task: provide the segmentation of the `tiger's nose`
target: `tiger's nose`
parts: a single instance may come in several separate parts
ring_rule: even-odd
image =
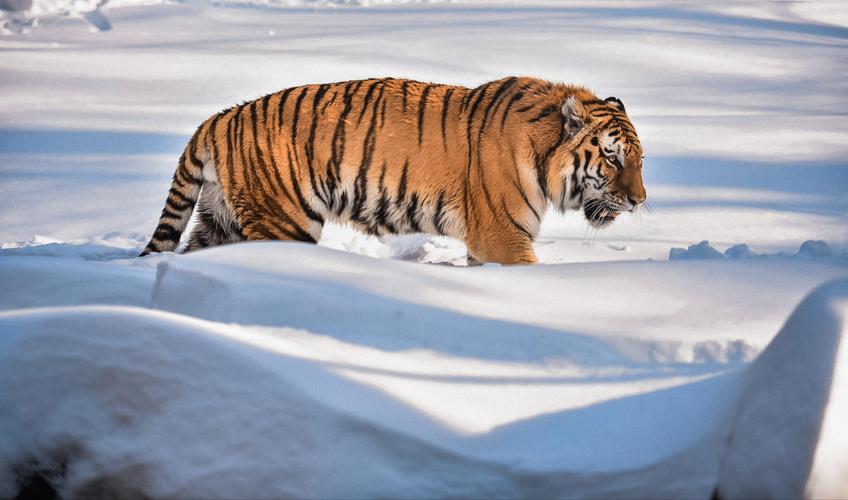
[[[638,196],[628,195],[627,198],[631,205],[631,207],[629,211],[631,212],[635,211],[635,209],[645,201],[645,196]]]

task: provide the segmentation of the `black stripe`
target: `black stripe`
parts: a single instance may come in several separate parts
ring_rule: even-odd
[[[297,157],[297,144],[296,140],[298,132],[298,125],[300,113],[300,110],[303,100],[309,88],[305,87],[301,87],[302,90],[297,99],[296,99],[291,128],[291,144],[295,151],[295,157]]]
[[[234,154],[237,155],[236,161],[244,172],[246,162],[244,156],[244,119],[242,115],[242,112],[248,103],[241,103],[234,119],[235,120],[234,127],[234,140],[237,145],[234,149]],[[246,184],[246,188],[250,188]],[[232,169],[233,172],[236,169]]]
[[[308,91],[308,87],[304,87],[304,89],[298,97],[295,104],[293,124],[292,127],[291,144],[294,152],[295,160],[299,161],[297,138],[297,128],[303,99]],[[309,174],[310,185],[314,194],[326,204],[327,200],[323,199],[318,189],[315,171],[312,165],[312,153],[307,144],[306,148],[307,162],[306,166]]]
[[[231,191],[230,196],[234,195],[235,189],[234,164],[233,157],[235,146],[234,136],[235,120],[238,110],[235,110],[228,120],[226,133],[227,137],[227,164],[226,164],[228,183],[228,187]]]
[[[178,166],[175,172],[172,177],[172,184],[176,184],[180,188],[185,188],[186,182],[181,179],[182,175],[182,170],[184,169],[185,159],[185,153],[183,153],[178,161]]]
[[[269,103],[269,102],[271,95],[269,94],[261,98],[262,108],[262,112],[263,120],[267,120],[267,114]]]
[[[579,180],[577,174],[577,169],[576,167],[572,170],[571,177],[571,187],[572,189],[569,195],[569,199],[574,199],[578,197],[582,192],[582,187],[579,183]]]
[[[534,239],[530,232],[514,219],[508,210],[505,201],[501,199],[503,210],[503,212],[513,226],[528,237],[532,241]]]
[[[166,223],[160,222],[157,227],[153,234],[153,238],[160,241],[172,241],[179,242],[182,232],[173,226]]]
[[[530,201],[519,182],[514,180],[513,184],[522,199],[527,206],[532,212],[534,216],[537,220],[541,220],[539,214],[536,210],[532,205]]]
[[[178,173],[179,174],[182,185],[189,184],[201,185],[203,182],[203,178],[192,175],[188,169],[185,164],[182,164],[175,174],[175,179]]]
[[[560,109],[557,105],[552,105],[543,109],[535,118],[531,119],[528,123],[534,123],[541,120],[550,115],[559,111]]]
[[[275,207],[278,211],[282,211],[277,200],[277,192],[281,193],[293,202],[291,197],[283,186],[277,170],[271,145],[270,134],[267,124],[267,115],[262,115],[262,121],[266,123],[265,132],[265,143],[268,148],[268,160],[262,150],[262,141],[260,141],[258,133],[258,120],[254,120],[253,127],[253,149],[255,157],[253,164],[253,174],[258,184],[258,188],[268,201],[268,203],[273,203]],[[272,170],[277,180],[276,185],[271,178],[272,173],[268,170]],[[267,111],[267,107],[263,105],[263,113]]]
[[[365,80],[355,80],[357,81],[353,81],[353,86],[352,95],[355,95],[360,89]]]
[[[301,241],[315,242],[315,239],[296,222],[293,218],[286,214],[278,204],[273,204],[272,207],[279,217],[282,223],[287,224],[293,229],[293,231],[289,231],[279,224],[273,219],[268,219],[269,222],[273,223],[275,228],[294,239]]]
[[[440,191],[432,219],[432,222],[438,234],[444,235],[445,231],[443,227],[444,221],[444,217],[445,191]]]
[[[291,93],[295,88],[289,88],[284,90],[281,94],[280,101],[278,105],[278,123],[280,127],[282,127],[284,116],[284,112],[286,103],[288,98]]]
[[[531,144],[535,158],[535,168],[538,182],[543,194],[544,199],[548,199],[548,177],[549,163],[550,159],[559,146],[565,141],[565,131],[564,126],[559,126],[559,136],[555,142],[545,151],[543,155],[539,155],[537,151],[536,147],[531,138]],[[560,121],[564,119],[560,113]]]
[[[501,129],[503,130],[510,109],[516,102],[522,98],[524,94],[522,92],[518,92],[513,94],[503,112],[501,122]]]
[[[340,172],[341,164],[343,160],[345,150],[346,130],[346,119],[352,108],[352,93],[350,89],[355,82],[348,82],[344,88],[343,97],[343,108],[334,131],[332,142],[332,162]]]
[[[408,86],[411,82],[409,80],[405,80],[402,85],[401,87],[402,97],[402,108],[404,112],[406,112],[407,106],[407,100]]]
[[[256,161],[251,158],[246,158],[247,161],[242,161],[242,171],[246,190],[249,194],[253,191],[252,183],[255,176],[257,166]],[[252,101],[248,106],[250,111],[251,138],[250,141],[255,147],[257,131],[257,110],[256,101]],[[245,152],[247,151],[247,144],[243,133],[241,139],[240,151]],[[250,150],[255,154],[254,147]]]
[[[289,165],[290,177],[293,189],[300,205],[308,217],[312,220],[323,224],[324,220],[306,201],[303,195],[297,178],[295,172],[295,168],[290,148],[287,152]]]
[[[383,191],[378,201],[378,205],[375,214],[375,229],[380,226],[385,227],[389,233],[397,233],[396,229],[393,224],[388,221],[388,214],[390,203],[387,193]],[[376,229],[374,232],[377,233]]]
[[[378,85],[382,82],[380,80],[376,80],[369,86],[362,103],[357,123],[361,124],[364,115],[368,105],[371,100],[374,91],[377,85]]]
[[[517,112],[523,113],[534,108],[534,106],[535,105],[532,104],[519,108],[516,109]]]
[[[541,220],[539,214],[536,210],[532,205],[525,191],[521,185],[519,168],[514,156],[514,151],[513,153],[513,168],[515,176],[513,180],[513,184],[525,203],[531,210],[533,214],[537,220]],[[544,189],[543,194],[544,196]]]
[[[488,121],[502,100],[507,90],[514,85],[519,80],[515,77],[511,77],[504,81],[493,94],[485,111],[484,114],[479,134],[482,134],[486,127]]]
[[[387,164],[385,160],[382,165],[381,173],[378,180],[378,191],[383,191],[384,189],[384,183],[385,177],[387,170]]]
[[[315,176],[313,167],[314,153],[314,144],[318,122],[318,115],[317,111],[321,100],[329,88],[329,84],[321,84],[317,90],[313,99],[311,113],[312,117],[309,134],[305,147],[307,166],[310,172],[310,179],[313,179],[312,186],[314,190],[316,185],[314,181]]]
[[[192,199],[182,193],[171,187],[169,190],[169,194],[174,196],[180,202],[186,203],[190,202],[192,203],[197,200]]]
[[[220,158],[220,154],[218,146],[217,133],[217,125],[221,114],[219,113],[214,117],[210,126],[210,133],[212,138],[213,154],[214,156],[213,161],[218,163]]]
[[[481,100],[485,96],[486,90],[490,82],[472,91],[472,93],[479,91],[477,98],[471,108],[466,121],[466,143],[468,148],[467,157],[467,166],[466,173],[467,173],[464,192],[465,216],[466,224],[468,222],[470,195],[470,185],[472,161],[473,157],[471,132],[474,117]],[[479,162],[479,143],[478,145],[478,164]]]
[[[202,172],[203,165],[197,157],[197,143],[201,134],[202,124],[195,132],[187,148],[188,152],[188,159],[192,166],[193,166]],[[198,184],[202,184],[202,177],[199,179],[195,177],[189,172],[190,179]]]
[[[450,100],[451,96],[454,91],[454,88],[448,88],[444,96],[443,101],[443,107],[441,115],[441,132],[445,151],[447,151],[446,126],[446,122],[449,108],[450,104]]]
[[[272,148],[272,142],[270,130],[266,135],[266,146],[268,150],[268,158],[270,165],[269,167],[271,170],[275,180],[277,189],[276,190],[283,194],[293,205],[297,202],[292,197],[281,175],[279,167],[276,160],[276,156]],[[270,185],[270,178],[269,183]]]
[[[182,214],[173,211],[169,209],[170,208],[166,205],[163,209],[160,216],[160,219],[165,217],[169,217],[177,219],[181,219],[182,218]]]
[[[385,122],[385,117],[387,102],[385,99],[382,103],[380,115],[380,126],[381,130],[384,126]]]
[[[409,161],[410,160],[406,159],[403,167],[402,172],[399,183],[398,189],[398,193],[396,201],[396,205],[399,206],[404,202],[407,188],[408,176]]]
[[[417,219],[418,215],[418,211],[419,197],[417,192],[413,192],[410,197],[410,201],[407,205],[406,210],[406,217],[409,224],[412,232],[422,232],[420,227]]]
[[[338,183],[332,165],[332,160],[327,162],[325,169],[325,180],[318,179],[318,185],[323,195],[318,197],[326,201],[324,201],[328,208],[332,210],[335,205],[335,190]]]
[[[338,95],[338,91],[334,91],[330,99],[326,102],[324,104],[322,107],[321,112],[322,115],[326,113],[328,107],[332,105],[335,101]]]
[[[468,92],[466,94],[461,101],[461,105],[460,108],[461,112],[465,112],[470,103],[473,101],[478,92],[487,88],[492,82],[487,83],[479,86],[472,89]]]
[[[357,179],[359,185],[361,185],[361,189],[357,192],[355,187],[353,213],[354,217],[358,219],[361,215],[367,196],[367,185],[366,176],[372,162],[376,143],[376,133],[378,108],[380,103],[384,97],[385,86],[381,87],[373,106],[373,110],[368,129],[362,145],[362,158],[360,164],[359,173]],[[380,191],[383,187],[383,178],[381,175]],[[384,162],[383,177],[385,174],[386,166]]]
[[[363,209],[367,200],[367,175],[371,162],[366,163],[361,163],[354,186],[354,198],[352,203],[351,218],[355,220],[360,220]]]
[[[428,84],[424,88],[419,102],[418,117],[418,138],[419,146],[421,146],[423,141],[423,126],[428,96],[433,86]]]
[[[165,205],[168,206],[177,211],[180,212],[194,208],[194,201],[182,202],[174,201],[169,197],[165,199]]]
[[[531,137],[530,142],[533,153],[534,165],[538,183],[542,192],[544,199],[548,200],[548,187],[547,183],[548,179],[547,174],[548,167],[547,163],[549,156],[555,148],[550,148],[545,155],[539,155],[535,144]]]
[[[263,220],[252,219],[245,222],[245,228],[250,230],[255,234],[260,234],[266,240],[279,240],[283,239],[273,232],[271,227],[267,226]],[[283,236],[287,236],[289,239],[298,240],[293,233],[275,224],[273,228],[280,232]]]
[[[386,103],[384,99],[385,84],[380,89],[378,96],[374,102],[372,115],[366,135],[366,140],[363,147],[363,156],[355,182],[351,213],[351,218],[358,221],[362,221],[362,216],[363,210],[367,202],[367,186],[368,180],[367,176],[373,160],[373,151],[375,146],[376,136],[375,130],[378,107],[381,107],[381,113],[385,113],[385,107]],[[385,166],[383,175],[385,174]]]
[[[346,207],[348,202],[348,196],[347,191],[342,191],[341,197],[340,198],[340,202],[339,206],[337,210],[337,215],[341,215]]]
[[[482,126],[478,129],[476,146],[477,150],[477,161],[476,161],[479,185],[483,192],[485,200],[489,208],[493,213],[497,212],[494,202],[484,177],[484,171],[483,164],[481,160],[482,156],[481,154],[483,133],[482,122],[485,118],[485,113],[480,125]],[[479,98],[475,102],[470,115],[473,117],[476,111],[477,106],[482,100],[486,93],[486,88],[481,93]],[[491,99],[488,103],[491,104]]]

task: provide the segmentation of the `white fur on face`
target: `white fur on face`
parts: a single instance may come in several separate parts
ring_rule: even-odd
[[[606,156],[610,158],[616,158],[620,164],[623,164],[625,159],[623,141],[620,134],[616,137],[611,137],[608,132],[604,132],[599,139],[601,149]]]

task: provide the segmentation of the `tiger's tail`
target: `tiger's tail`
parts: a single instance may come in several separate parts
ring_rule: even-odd
[[[174,174],[171,186],[157,226],[149,242],[140,255],[144,256],[156,252],[172,251],[178,246],[181,236],[189,221],[203,184],[203,163],[198,156],[199,151],[205,150],[204,130],[205,126],[200,126],[189,142],[180,158],[178,166]]]

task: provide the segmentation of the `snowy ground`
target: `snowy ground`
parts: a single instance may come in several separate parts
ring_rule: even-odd
[[[141,493],[152,496],[666,496],[709,497],[717,486],[723,496],[845,496],[848,476],[845,331],[848,308],[848,154],[847,9],[843,3],[483,2],[353,6],[340,2],[110,2],[92,13],[98,2],[37,1],[31,13],[5,14],[6,36],[0,37],[0,438],[0,498],[34,472],[56,471],[58,488],[70,496]],[[536,247],[543,266],[464,268],[464,247],[457,241],[419,236],[376,240],[339,226],[326,228],[320,246],[265,243],[134,259],[155,225],[178,156],[194,127],[216,110],[290,85],[382,75],[475,85],[511,73],[580,83],[624,101],[646,149],[645,181],[653,211],[620,218],[608,231],[592,232],[580,215],[549,214]],[[712,256],[744,242],[752,253],[734,258]],[[830,252],[810,244],[806,240],[825,240]]]

